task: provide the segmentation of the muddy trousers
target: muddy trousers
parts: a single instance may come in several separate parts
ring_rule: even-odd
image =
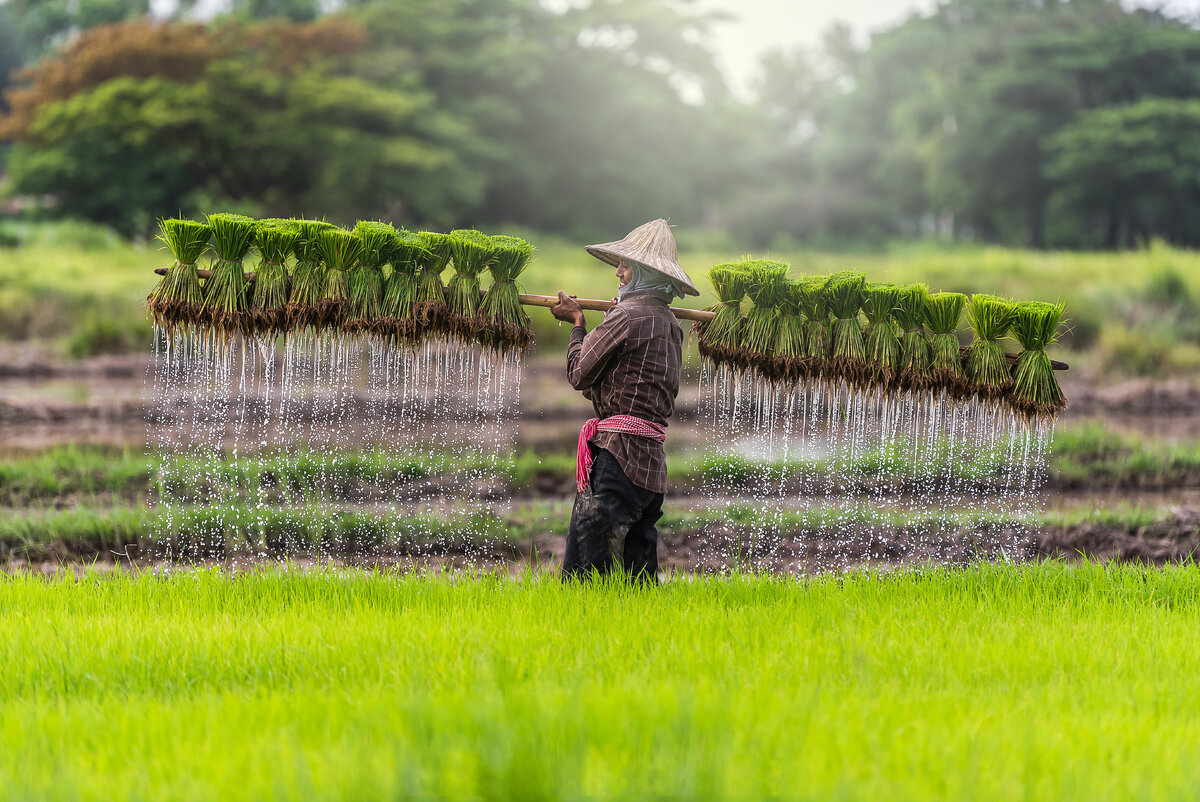
[[[658,562],[658,534],[655,525],[662,515],[663,494],[652,492],[631,483],[611,453],[604,449],[593,447],[593,465],[588,487],[576,496],[567,541],[562,571],[563,579],[589,576],[595,571],[603,575],[619,568],[638,580],[657,582]]]

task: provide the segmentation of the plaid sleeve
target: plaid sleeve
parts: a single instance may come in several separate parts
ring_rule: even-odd
[[[603,374],[611,359],[619,353],[627,332],[627,316],[614,307],[599,325],[589,333],[582,327],[574,327],[567,353],[567,378],[572,387],[577,390],[583,390],[594,385]]]

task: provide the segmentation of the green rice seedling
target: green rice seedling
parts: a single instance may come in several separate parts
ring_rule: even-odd
[[[531,262],[535,250],[532,244],[520,238],[508,236],[491,237],[496,253],[489,267],[493,281],[482,300],[480,310],[483,325],[480,331],[480,342],[493,350],[502,352],[512,350],[522,352],[532,343],[533,337],[528,318],[520,303],[520,290],[517,280]]]
[[[799,295],[801,310],[805,319],[805,344],[808,372],[813,373],[822,369],[831,355],[831,346],[832,338],[828,307],[825,291],[828,281],[826,276],[806,276],[799,279]]]
[[[800,281],[784,279],[779,305],[778,332],[774,351],[773,376],[778,380],[795,383],[806,373],[808,364],[805,340],[805,322],[802,310],[803,305],[802,300],[803,285]]]
[[[714,312],[714,317],[709,321],[697,324],[695,328],[698,338],[698,348],[702,356],[716,364],[735,364],[735,353],[740,343],[741,330],[744,322],[741,307],[746,294],[747,275],[744,262],[718,264],[709,270],[709,277],[719,302],[708,309]]]
[[[210,276],[205,285],[204,298],[205,316],[218,340],[224,341],[233,334],[250,331],[254,324],[247,307],[247,284],[243,267],[243,261],[255,241],[255,223],[253,219],[239,214],[217,213],[208,216],[216,258],[211,267]]]
[[[287,261],[299,236],[299,227],[285,223],[285,221],[257,221],[255,238],[261,258],[257,266],[250,310],[252,318],[254,332],[259,335],[272,336],[283,333],[287,326],[286,308],[289,296],[289,279],[287,271]]]
[[[291,287],[286,313],[288,328],[294,330],[318,327],[320,323],[317,309],[325,287],[325,272],[319,245],[319,235],[321,231],[335,229],[334,225],[324,221],[313,220],[296,221],[299,235],[293,246],[296,263],[292,276]]]
[[[924,330],[925,312],[929,291],[925,284],[912,284],[898,288],[894,316],[900,328],[900,383],[905,389],[918,390],[926,389],[932,383],[929,374],[932,358],[930,345]]]
[[[746,292],[753,304],[747,315],[741,338],[742,349],[746,366],[755,368],[765,375],[769,375],[771,364],[778,338],[779,320],[779,304],[783,297],[788,267],[786,263],[769,260],[752,260],[746,263],[747,280]]]
[[[1023,349],[1016,364],[1013,383],[1008,399],[1010,404],[1028,416],[1053,418],[1066,407],[1066,400],[1055,377],[1051,362],[1044,349],[1058,340],[1058,329],[1065,311],[1064,303],[1026,302],[1016,304],[1011,324],[1012,333]]]
[[[422,332],[446,333],[449,311],[445,299],[445,290],[440,276],[452,258],[452,238],[446,234],[425,231],[420,233],[424,246],[424,254],[419,261],[414,294],[414,316]]]
[[[208,224],[182,219],[162,219],[160,223],[160,233],[158,238],[172,253],[175,263],[167,268],[167,273],[147,297],[147,304],[152,314],[155,324],[172,333],[180,326],[189,326],[197,320],[202,308],[203,296],[196,263],[207,247],[211,236],[211,228]]]
[[[1012,324],[1015,311],[1014,303],[988,294],[975,294],[969,300],[968,315],[975,337],[968,352],[966,367],[968,377],[974,384],[974,392],[992,399],[1001,396],[1012,383],[1011,372],[1001,340],[1008,332]]]
[[[353,231],[363,242],[362,254],[358,262],[348,273],[350,301],[347,317],[342,327],[351,332],[362,332],[375,331],[380,316],[383,290],[383,266],[392,260],[391,249],[394,245],[397,232],[391,224],[375,221],[359,221]]]
[[[425,240],[417,234],[401,230],[395,234],[391,248],[391,270],[385,283],[378,329],[382,335],[395,338],[399,342],[414,344],[420,340],[420,332],[414,313],[417,274],[425,260],[432,258],[425,246]]]
[[[864,300],[865,278],[861,273],[841,272],[831,276],[826,284],[823,295],[833,320],[831,329],[832,341],[829,364],[830,373],[856,384],[864,381],[868,373],[868,366],[865,360],[866,353],[859,313]]]
[[[938,292],[928,295],[925,306],[925,316],[926,324],[932,333],[930,374],[937,384],[951,394],[961,396],[967,392],[958,339],[956,332],[967,298],[962,293]]]
[[[317,238],[318,248],[326,271],[324,287],[317,308],[317,318],[323,328],[339,328],[346,316],[350,302],[348,278],[347,274],[360,260],[363,250],[363,240],[352,232],[337,228],[321,230]]]
[[[479,313],[482,293],[479,277],[491,264],[498,254],[497,238],[493,238],[474,230],[455,230],[450,233],[455,274],[447,284],[446,295],[449,315],[448,325],[451,335],[464,342],[475,342],[483,323]]]
[[[901,348],[893,317],[898,302],[899,288],[892,283],[872,283],[864,289],[863,311],[867,321],[864,331],[864,341],[867,362],[871,365],[873,380],[885,387],[889,387],[894,383],[900,364]]]

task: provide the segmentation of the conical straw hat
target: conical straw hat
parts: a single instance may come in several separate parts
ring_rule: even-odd
[[[677,246],[666,219],[658,219],[637,227],[621,240],[602,244],[586,246],[585,251],[610,265],[617,266],[624,259],[664,275],[679,283],[687,295],[698,296],[699,292],[677,261]]]

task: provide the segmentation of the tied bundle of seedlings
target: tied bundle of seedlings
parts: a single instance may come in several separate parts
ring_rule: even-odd
[[[743,262],[719,264],[710,269],[709,277],[719,302],[709,309],[715,313],[711,320],[697,325],[698,347],[702,356],[716,364],[736,364],[735,354],[740,342],[743,323],[741,305],[746,293],[748,277]]]
[[[532,342],[533,338],[528,316],[524,312],[520,303],[520,289],[516,280],[529,265],[534,253],[534,246],[521,238],[507,236],[491,237],[495,252],[490,268],[493,281],[483,298],[480,307],[480,313],[483,323],[480,333],[480,342],[486,346],[500,352],[511,350],[524,351]]]
[[[828,280],[825,276],[806,276],[798,280],[800,306],[805,319],[805,329],[804,338],[808,373],[813,374],[823,369],[831,354],[832,337],[828,306],[825,293]]]
[[[299,237],[299,228],[292,221],[273,220],[261,220],[256,225],[255,239],[261,258],[256,270],[251,306],[253,331],[258,335],[273,336],[283,333],[287,327],[287,315],[286,311],[289,295],[289,280],[287,270],[287,260]]]
[[[367,332],[376,330],[381,314],[381,304],[383,292],[383,266],[393,259],[391,251],[397,232],[390,224],[374,221],[359,221],[353,231],[362,243],[362,253],[356,265],[349,270],[348,279],[350,302],[342,328],[351,332]]]
[[[929,294],[928,289],[923,283],[899,287],[894,314],[901,330],[900,341],[900,383],[904,388],[917,391],[927,389],[931,383],[929,373],[932,357],[930,345],[924,330],[925,310]]]
[[[451,335],[464,342],[474,342],[483,325],[479,313],[482,293],[479,278],[497,256],[497,244],[495,239],[475,230],[456,230],[451,232],[451,249],[455,274],[447,284],[446,297],[448,309],[448,327]]]
[[[871,375],[875,382],[885,388],[892,387],[900,365],[901,350],[899,338],[892,318],[898,302],[899,288],[891,283],[872,283],[864,289],[863,312],[867,320],[864,332],[864,342],[867,360],[871,368]]]
[[[742,334],[742,340],[745,365],[756,369],[763,375],[770,378],[773,358],[778,337],[779,325],[779,305],[783,297],[788,264],[770,260],[754,260],[745,263],[747,275],[746,292],[753,304],[747,315]]]
[[[973,390],[980,395],[989,398],[999,398],[1012,384],[1011,374],[1004,349],[1000,341],[1008,332],[1013,322],[1015,308],[1012,302],[988,294],[976,294],[971,297],[969,305],[969,318],[975,337],[967,356],[966,368],[968,377],[974,385]]]
[[[350,301],[349,292],[348,272],[356,266],[363,253],[363,241],[352,232],[337,228],[320,231],[317,238],[318,249],[325,267],[325,277],[323,290],[317,306],[317,319],[322,328],[339,328],[346,317]]]
[[[319,234],[325,230],[333,230],[335,226],[324,221],[310,220],[294,221],[299,232],[293,247],[296,262],[291,281],[291,290],[286,310],[287,325],[291,329],[316,328],[320,324],[317,308],[325,288],[325,271],[319,247]]]
[[[968,392],[961,360],[959,342],[956,332],[967,298],[962,293],[938,292],[928,295],[925,306],[925,322],[932,334],[930,375],[935,382],[952,395],[962,397]]]
[[[447,329],[448,310],[441,275],[449,263],[452,256],[452,239],[449,235],[433,232],[421,232],[425,255],[419,260],[414,293],[414,315],[422,335],[428,332],[445,333]]]
[[[829,369],[832,375],[843,378],[853,384],[863,383],[869,373],[869,367],[865,360],[866,353],[862,330],[858,316],[864,299],[865,277],[860,273],[843,272],[831,275],[825,287],[824,296],[829,312],[833,318]]]
[[[772,375],[777,380],[795,384],[807,371],[808,364],[805,341],[805,322],[802,313],[802,282],[785,279],[782,285],[779,306],[778,331],[773,362]]]
[[[208,222],[212,229],[212,240],[216,258],[211,267],[211,273],[205,285],[204,298],[204,314],[218,340],[224,342],[233,334],[252,331],[253,319],[247,308],[247,284],[242,263],[255,240],[255,223],[253,219],[239,214],[217,213],[208,216]]]
[[[383,336],[392,337],[403,343],[414,344],[420,341],[420,330],[415,319],[414,306],[418,271],[423,263],[432,257],[425,247],[425,240],[419,235],[406,231],[397,231],[390,248],[392,268],[384,287],[380,318],[376,328]]]
[[[1011,326],[1013,336],[1023,347],[1015,368],[1012,388],[1008,398],[1012,406],[1029,417],[1053,418],[1067,406],[1066,400],[1054,375],[1053,367],[1044,349],[1058,340],[1058,331],[1065,309],[1063,303],[1025,302],[1015,305]]]
[[[190,325],[200,318],[203,297],[196,263],[207,247],[211,234],[211,228],[208,224],[182,219],[165,219],[160,221],[160,233],[158,239],[168,247],[174,258],[174,264],[167,268],[167,273],[148,296],[147,303],[156,325],[163,327],[169,333]]]

